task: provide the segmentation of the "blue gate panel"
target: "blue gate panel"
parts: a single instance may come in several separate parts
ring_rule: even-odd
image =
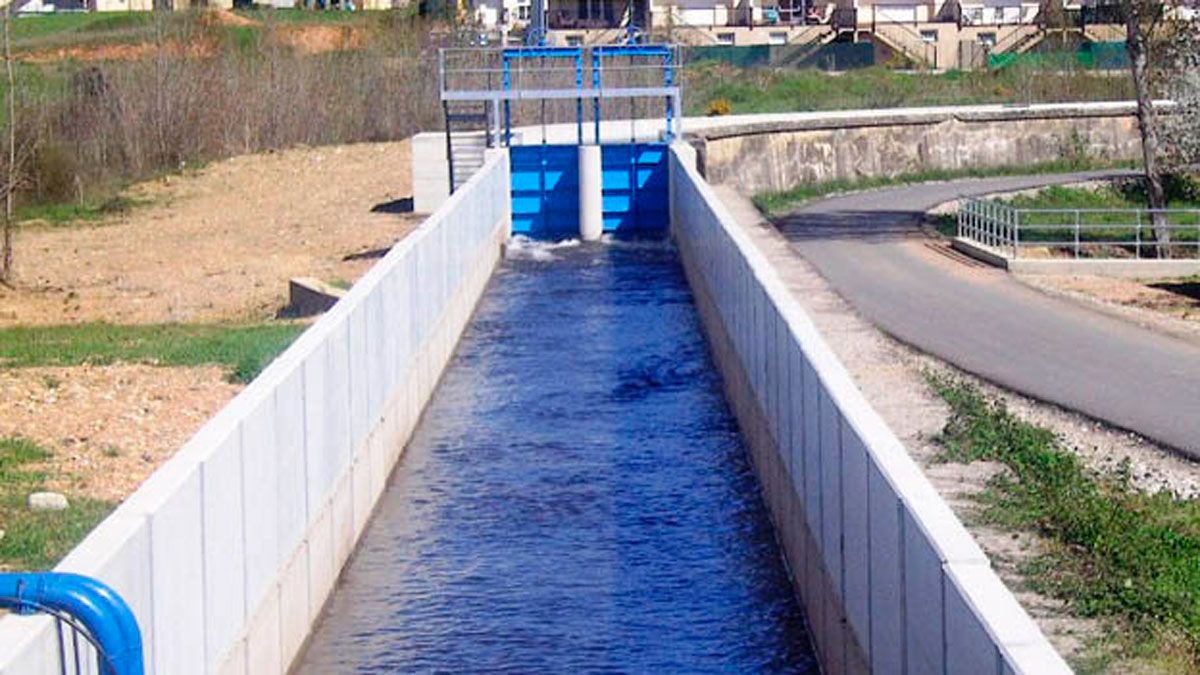
[[[575,236],[578,231],[578,151],[576,145],[511,146],[513,233],[534,237],[559,238]],[[603,230],[622,233],[665,231],[669,224],[667,145],[658,143],[607,145],[601,147]]]
[[[535,145],[511,147],[513,233],[538,237],[553,237],[570,236],[578,231],[578,152],[576,146]]]

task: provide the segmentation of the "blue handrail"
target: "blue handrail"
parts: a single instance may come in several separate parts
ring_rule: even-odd
[[[0,606],[20,614],[50,613],[56,615],[65,615],[85,628],[98,648],[105,671],[117,675],[144,675],[143,652],[140,630],[132,611],[120,596],[108,586],[94,579],[81,575],[65,573],[1,573],[0,578]]]

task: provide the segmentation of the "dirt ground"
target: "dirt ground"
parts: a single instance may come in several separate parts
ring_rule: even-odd
[[[410,231],[419,219],[399,212],[410,195],[410,143],[404,142],[301,149],[241,157],[217,163],[193,174],[169,177],[132,187],[127,196],[150,203],[123,216],[94,226],[44,227],[26,226],[18,231],[15,249],[15,289],[0,287],[0,326],[106,321],[116,323],[193,322],[256,320],[271,317],[286,304],[288,278],[308,275],[328,281],[356,279],[369,268],[380,252]]]
[[[281,23],[273,27],[271,38],[275,43],[309,54],[360,49],[366,44],[366,34],[362,26],[319,24],[295,24]],[[89,44],[33,50],[17,54],[16,60],[32,63],[54,63],[66,60],[83,61],[129,61],[143,59],[155,54],[158,48],[153,42],[131,42],[133,43]],[[200,21],[215,25],[240,26],[262,26],[261,22],[222,9],[211,9],[204,12]],[[206,42],[192,42],[186,45],[171,41],[166,46],[166,51],[173,56],[209,56],[218,49],[214,44]]]
[[[311,276],[329,281],[358,279],[394,242],[413,229],[420,219],[400,211],[410,195],[410,144],[406,142],[292,150],[230,159],[192,173],[134,186],[129,195],[151,203],[98,226],[28,227],[19,231],[16,250],[16,288],[0,287],[0,327],[94,321],[132,323],[260,320],[270,318],[285,304],[288,277]],[[115,501],[123,500],[243,387],[227,382],[224,367],[177,368],[119,364],[108,366],[0,369],[0,437],[25,436],[54,453],[47,465],[52,490]]]
[[[54,455],[44,465],[50,478],[49,488],[71,494],[118,502],[133,492],[151,472],[169,458],[207,420],[243,387],[225,381],[222,367],[168,368],[143,365],[100,366],[0,369],[0,437],[22,436],[34,441]]]
[[[1021,281],[1040,290],[1086,303],[1154,329],[1188,338],[1200,339],[1200,278],[1151,280],[1112,278],[1089,275],[1071,276],[1043,275],[1020,276]]]

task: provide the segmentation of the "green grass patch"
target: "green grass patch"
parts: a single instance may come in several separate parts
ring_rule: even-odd
[[[1064,212],[1037,212],[1021,214],[1021,236],[1025,242],[1074,242],[1076,222],[1080,225],[1080,242],[1104,242],[1121,245],[1152,241],[1151,220],[1148,214],[1135,212],[1148,206],[1142,181],[1131,180],[1097,188],[1049,187],[1030,195],[1022,195],[998,201],[1003,204],[1020,209],[1068,210]],[[1193,211],[1166,214],[1167,224],[1184,229],[1173,230],[1172,239],[1179,241],[1196,241],[1200,235],[1200,192],[1191,180],[1175,178],[1168,181],[1168,208]],[[1083,210],[1077,213],[1073,209]]]
[[[68,12],[42,15],[18,16],[14,21],[12,27],[12,37],[15,45],[51,36],[78,33],[95,33],[147,26],[153,22],[153,15],[147,12],[109,13]]]
[[[971,178],[1061,173],[1108,168],[1127,168],[1130,163],[1104,162],[1081,160],[1064,160],[1040,164],[972,169],[940,170],[934,169],[892,176],[869,177],[858,179],[837,179],[824,182],[800,184],[787,190],[759,193],[753,197],[753,202],[760,211],[770,217],[780,216],[808,201],[833,194],[921,183]]]
[[[273,21],[281,23],[316,24],[357,24],[366,23],[369,19],[368,15],[375,12],[328,10],[311,10],[300,8],[289,8],[271,9],[263,8],[261,9],[238,9],[235,13],[246,18],[262,23],[267,23]]]
[[[45,489],[47,475],[36,467],[38,463],[50,457],[50,453],[29,440],[21,438],[0,438],[0,527],[6,531],[0,542],[0,564],[10,569],[36,570],[51,568],[116,506],[104,501],[67,495],[71,506],[62,511],[32,511],[26,506],[29,493]]]
[[[303,324],[281,322],[252,325],[197,324],[119,325],[100,323],[38,327],[19,327],[0,330],[0,367],[62,366],[127,362],[174,366],[222,365],[230,368],[230,381],[249,382],[305,329]]]
[[[27,225],[33,222],[54,226],[60,226],[83,222],[92,222],[127,213],[134,208],[148,204],[149,200],[134,199],[126,197],[119,196],[99,201],[86,200],[82,202],[35,204],[23,206],[17,209],[14,215],[16,221]]]
[[[1051,430],[1024,422],[1009,412],[1003,403],[985,396],[974,386],[957,379],[930,376],[931,387],[951,406],[951,416],[939,437],[945,461],[968,462],[983,460],[1001,462],[1008,470],[994,478],[980,498],[985,520],[1010,529],[1038,532],[1048,543],[1048,552],[1035,558],[1024,570],[1033,589],[1064,600],[1077,615],[1117,620],[1133,630],[1114,631],[1123,658],[1179,661],[1187,671],[1200,667],[1200,501],[1175,498],[1167,493],[1148,494],[1133,487],[1127,466],[1112,476],[1090,472]]]
[[[811,69],[767,68],[743,68],[720,63],[698,62],[685,69],[686,112],[690,115],[706,115],[713,101],[725,100],[733,114],[978,104],[1010,104],[1129,99],[1134,96],[1128,74],[1117,75],[1056,68],[1017,67],[995,71],[928,73],[899,72],[880,66],[834,74]]]
[[[15,53],[88,44],[132,43],[145,41],[153,36],[154,30],[155,14],[150,12],[126,12],[122,13],[63,13],[18,17],[13,23],[13,46]],[[179,23],[179,19],[171,17],[164,20],[169,24]]]

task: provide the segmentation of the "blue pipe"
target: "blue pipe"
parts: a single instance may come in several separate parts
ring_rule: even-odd
[[[143,651],[140,631],[136,619],[129,607],[119,595],[108,586],[94,579],[75,573],[0,573],[0,606],[20,614],[35,614],[49,609],[68,614],[86,628],[99,646],[114,675],[144,675]]]

